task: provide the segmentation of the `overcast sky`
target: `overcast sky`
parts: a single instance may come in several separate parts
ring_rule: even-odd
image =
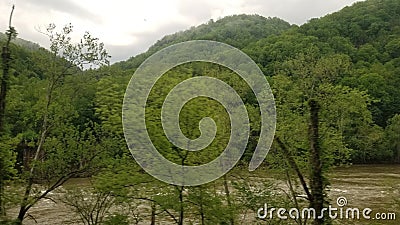
[[[86,30],[104,42],[111,56],[113,62],[127,59],[132,56],[145,51],[156,41],[160,39],[165,35],[174,33],[206,22],[210,19],[217,19],[228,15],[245,13],[250,14],[257,14],[267,17],[279,17],[291,23],[300,25],[306,22],[311,18],[319,17],[337,11],[347,5],[351,5],[358,0],[110,0],[106,1],[94,0],[0,0],[0,32],[4,33],[8,25],[8,19],[12,4],[16,6],[13,19],[13,25],[19,33],[19,37],[28,40],[38,43],[44,47],[48,47],[49,43],[45,36],[37,31],[44,28],[50,23],[54,23],[60,27],[68,23],[72,23],[74,27],[74,34],[78,39]]]

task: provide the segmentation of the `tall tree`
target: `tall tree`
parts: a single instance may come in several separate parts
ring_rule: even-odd
[[[36,166],[39,162],[39,157],[43,152],[43,146],[52,126],[55,126],[53,119],[56,116],[52,107],[57,93],[56,90],[62,86],[66,76],[72,75],[78,73],[85,68],[91,68],[94,66],[99,66],[110,63],[108,60],[109,56],[102,43],[98,43],[98,39],[93,37],[87,32],[84,35],[82,40],[77,44],[72,43],[70,36],[73,30],[71,24],[66,25],[61,32],[57,32],[55,24],[50,24],[44,34],[47,35],[50,41],[50,54],[46,53],[42,54],[44,64],[42,66],[47,83],[44,105],[41,113],[42,117],[41,122],[41,129],[34,157],[31,162],[26,184],[23,198],[17,219],[20,224],[29,209],[48,193],[61,185],[73,175],[77,172],[75,171],[62,176],[42,195],[36,196],[34,200],[30,200]],[[62,114],[62,109],[57,112]]]
[[[0,96],[0,138],[2,138],[4,134],[4,125],[6,105],[7,90],[8,86],[9,78],[9,73],[11,57],[10,48],[10,44],[11,40],[17,36],[17,33],[15,29],[12,25],[12,18],[15,6],[13,4],[9,19],[9,28],[6,32],[7,39],[5,44],[3,47],[1,56],[2,58],[3,76],[1,77]],[[0,216],[5,215],[4,200],[3,201],[4,193],[4,180],[6,172],[5,164],[4,160],[6,160],[1,152],[2,151],[9,151],[9,149],[0,149],[0,208]]]
[[[354,123],[358,128],[362,125],[367,127],[371,121],[371,115],[367,108],[369,99],[365,93],[338,84],[338,80],[349,70],[350,64],[349,58],[343,55],[336,54],[321,56],[318,48],[314,48],[307,54],[300,54],[282,64],[279,73],[272,78],[272,86],[275,92],[279,122],[277,129],[277,141],[283,155],[297,175],[304,192],[307,196],[310,206],[315,209],[318,216],[327,201],[325,188],[328,182],[324,175],[327,169],[334,164],[340,164],[349,160],[351,150],[347,146],[345,135],[350,132]],[[313,220],[314,225],[324,223],[324,218]],[[309,178],[309,185],[305,181],[305,177]]]

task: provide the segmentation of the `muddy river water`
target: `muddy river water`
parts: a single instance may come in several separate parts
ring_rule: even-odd
[[[396,199],[400,201],[400,165],[354,165],[352,166],[336,168],[329,174],[331,184],[330,186],[329,197],[333,205],[336,204],[336,199],[341,198],[346,200],[346,207],[355,207],[360,209],[369,208],[373,210],[372,215],[379,213],[395,212],[397,217],[395,220],[378,220],[374,219],[366,220],[346,220],[334,221],[334,224],[400,224],[400,203],[396,204]],[[24,224],[28,225],[35,224],[51,225],[56,224],[66,224],[66,221],[71,219],[71,213],[68,208],[59,203],[56,203],[48,199],[44,199],[31,209],[29,213],[35,220],[27,218]],[[84,188],[91,184],[89,179],[72,179],[63,186],[80,186]],[[10,212],[11,215],[16,212]]]

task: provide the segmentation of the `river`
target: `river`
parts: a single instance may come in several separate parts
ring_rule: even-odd
[[[332,169],[328,176],[331,184],[329,193],[330,203],[333,207],[337,207],[337,198],[346,199],[346,208],[357,208],[361,210],[367,208],[373,209],[371,215],[376,215],[376,213],[380,213],[395,212],[397,217],[396,220],[385,220],[387,221],[373,219],[367,220],[335,220],[333,224],[400,224],[400,203],[395,204],[395,199],[400,200],[400,165],[354,165]],[[44,199],[29,211],[31,218],[35,218],[35,220],[27,218],[24,224],[28,225],[39,224],[46,225],[61,224],[65,224],[65,221],[70,220],[73,215],[67,207],[48,199]],[[75,178],[64,184],[64,188],[81,186],[83,188],[90,186],[90,179],[86,178]],[[17,212],[15,211],[10,214]]]

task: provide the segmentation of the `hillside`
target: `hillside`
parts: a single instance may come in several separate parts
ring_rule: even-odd
[[[318,37],[321,40],[327,40],[333,36],[340,36],[346,38],[348,38],[355,47],[359,47],[368,43],[372,43],[379,51],[385,51],[384,47],[392,38],[400,36],[400,22],[399,18],[400,6],[399,2],[395,0],[369,0],[371,1],[359,2],[350,7],[346,7],[340,11],[326,16],[320,19],[314,19],[302,26],[300,32],[304,34]]]
[[[257,15],[234,15],[232,16],[228,16],[216,21],[211,20],[207,23],[197,27],[193,27],[188,30],[178,32],[164,37],[151,46],[148,51],[133,57],[128,60],[115,64],[124,69],[128,69],[137,68],[144,60],[146,58],[157,51],[163,48],[176,43],[192,40],[211,40],[223,42],[231,45],[240,49],[248,45],[248,44],[271,35],[277,35],[290,28],[290,24],[278,18],[267,18]]]
[[[126,61],[117,63],[113,65],[123,70],[137,68],[146,58],[158,50],[169,45],[183,41],[200,39],[220,41],[242,49],[256,61],[267,76],[273,75],[281,66],[283,62],[300,54],[307,54],[312,48],[316,55],[342,54],[348,56],[355,68],[359,67],[364,69],[352,72],[357,73],[367,73],[374,74],[380,65],[387,68],[386,75],[378,75],[383,77],[378,81],[378,76],[368,76],[364,74],[363,79],[358,79],[360,75],[348,74],[342,81],[345,85],[367,91],[375,99],[380,99],[372,104],[371,108],[375,121],[381,126],[385,126],[388,119],[400,111],[400,97],[398,89],[392,85],[398,81],[399,60],[400,54],[400,5],[398,0],[370,0],[356,3],[354,5],[318,19],[312,19],[307,23],[299,27],[290,25],[286,22],[276,18],[267,18],[256,15],[239,15],[226,17],[215,22],[211,20],[206,24],[166,36],[151,46],[147,52],[138,55]],[[370,68],[373,71],[367,72]],[[380,90],[384,87],[385,91]]]
[[[158,50],[169,45],[183,41],[200,39],[215,40],[230,44],[242,50],[255,60],[266,76],[271,77],[282,74],[296,75],[297,71],[289,71],[287,67],[299,58],[305,58],[307,64],[316,64],[320,60],[325,60],[327,69],[330,62],[336,64],[335,73],[339,73],[338,77],[334,79],[336,85],[341,85],[363,91],[369,95],[370,99],[367,104],[372,117],[373,125],[384,128],[388,125],[388,121],[400,112],[400,91],[397,86],[400,81],[400,19],[400,2],[396,0],[371,0],[363,2],[359,2],[350,7],[346,7],[339,11],[317,19],[312,19],[307,23],[301,26],[291,26],[287,23],[277,18],[266,18],[256,15],[241,15],[231,16],[170,35],[166,36],[157,42],[146,52],[123,62],[117,63],[112,67],[124,70],[137,68],[143,60]],[[364,148],[361,143],[347,144],[352,148]],[[356,156],[352,157],[357,161],[366,161]],[[346,135],[356,135],[353,130]]]
[[[388,119],[400,112],[400,92],[396,85],[400,80],[400,19],[400,2],[395,0],[371,0],[363,2],[359,2],[338,12],[331,14],[319,19],[313,19],[299,28],[295,27],[280,35],[262,39],[245,47],[244,51],[250,55],[260,66],[266,75],[270,76],[283,69],[286,61],[304,55],[312,55],[319,57],[340,54],[344,59],[349,60],[350,70],[346,72],[338,82],[344,85],[366,91],[374,99],[370,107],[375,122],[381,126],[386,126]]]
[[[15,44],[28,50],[36,50],[40,48],[40,45],[36,43],[19,38],[16,39],[12,41]],[[6,36],[5,34],[0,32],[0,42],[3,42],[1,41],[6,40]]]

